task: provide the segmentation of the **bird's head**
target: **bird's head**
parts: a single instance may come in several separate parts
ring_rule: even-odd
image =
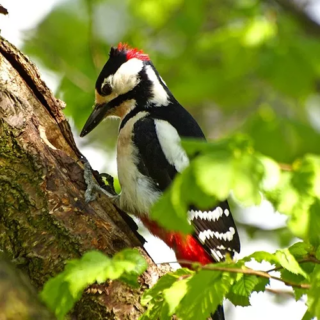
[[[96,82],[95,93],[95,103],[94,108],[85,125],[80,135],[82,137],[92,131],[105,117],[115,116],[122,119],[131,111],[136,108],[145,109],[151,106],[165,106],[169,104],[171,95],[164,82],[155,69],[148,56],[141,50],[131,48],[126,44],[121,43],[115,48],[111,48],[108,61],[103,68]]]

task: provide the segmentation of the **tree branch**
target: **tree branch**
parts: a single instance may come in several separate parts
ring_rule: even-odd
[[[305,289],[310,289],[310,284],[302,284],[304,283],[299,284],[279,278],[280,277],[273,276],[264,271],[260,271],[251,269],[246,267],[240,268],[230,268],[211,265],[203,265],[205,266],[200,266],[200,269],[207,270],[224,272],[235,273],[239,273],[244,274],[253,275],[264,278],[276,280],[281,282],[288,286]],[[176,262],[183,265],[194,265],[194,262],[186,260],[177,260]]]
[[[320,264],[320,259],[319,261],[316,257],[312,256],[307,256],[309,257],[302,259],[296,261],[300,264],[303,263],[312,262],[316,264]],[[278,267],[273,268],[266,271],[268,273],[275,271],[278,271],[284,268],[282,266],[278,266]]]
[[[293,298],[295,298],[294,293],[292,291],[286,290],[277,289],[265,288],[266,291],[273,294],[280,295],[289,296]]]

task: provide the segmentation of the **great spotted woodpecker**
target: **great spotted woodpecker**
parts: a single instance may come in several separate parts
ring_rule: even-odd
[[[111,48],[109,59],[103,68],[96,82],[95,95],[95,106],[81,133],[82,137],[89,133],[106,117],[115,116],[121,118],[117,147],[118,178],[122,189],[120,194],[113,197],[115,204],[123,210],[137,216],[149,230],[153,234],[161,239],[175,251],[177,258],[197,262],[204,264],[222,261],[228,252],[231,256],[240,250],[240,240],[227,201],[223,201],[216,207],[203,211],[191,206],[188,214],[189,220],[194,228],[194,234],[186,236],[163,229],[156,222],[151,220],[148,214],[152,206],[171,183],[177,173],[181,172],[189,163],[189,159],[180,144],[180,139],[188,137],[205,139],[204,134],[195,120],[176,100],[146,54],[141,51],[120,43],[116,48]],[[220,320],[225,319],[221,305],[213,316],[213,320]]]

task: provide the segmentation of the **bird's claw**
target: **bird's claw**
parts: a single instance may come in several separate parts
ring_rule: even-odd
[[[98,171],[94,172],[93,171],[88,161],[86,159],[83,161],[84,165],[84,179],[87,186],[87,188],[85,192],[85,201],[88,203],[92,201],[96,200],[98,194],[93,192],[96,191],[104,194],[108,196],[109,197],[113,198],[117,195],[114,189],[113,182],[113,177],[105,173],[100,175],[99,175]],[[101,176],[105,177],[109,185],[105,185],[103,180],[102,180]],[[93,174],[95,175],[94,176],[102,186],[101,186],[96,182],[94,181]]]

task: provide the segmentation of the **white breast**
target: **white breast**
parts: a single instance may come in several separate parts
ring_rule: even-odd
[[[140,216],[148,214],[151,207],[161,194],[160,192],[155,191],[152,180],[140,173],[137,167],[138,159],[137,157],[138,151],[132,141],[132,133],[134,124],[140,119],[144,117],[149,113],[146,112],[139,112],[138,114],[129,120],[121,130],[119,134],[117,146],[117,154],[118,176],[122,190],[120,196],[119,202],[121,209]]]

